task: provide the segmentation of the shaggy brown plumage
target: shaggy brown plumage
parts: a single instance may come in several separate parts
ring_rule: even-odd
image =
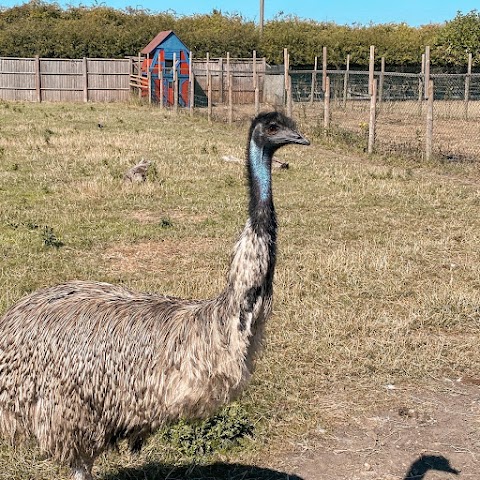
[[[260,114],[252,123],[249,135],[247,168],[250,194],[249,219],[235,247],[225,290],[217,297],[209,300],[185,300],[147,293],[138,293],[107,283],[74,281],[37,291],[24,298],[11,308],[0,321],[0,429],[14,441],[17,433],[36,437],[41,448],[57,460],[71,466],[76,480],[90,480],[93,461],[100,453],[120,439],[125,438],[134,446],[156,429],[180,418],[205,417],[239,394],[252,374],[254,360],[262,341],[264,324],[272,308],[272,284],[275,260],[276,223],[271,190],[271,160],[276,149],[288,143],[308,144],[307,140],[296,132],[293,122],[279,113]]]

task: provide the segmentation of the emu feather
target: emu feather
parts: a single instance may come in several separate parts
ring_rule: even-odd
[[[90,480],[93,462],[98,455],[120,439],[127,438],[131,446],[137,446],[152,432],[164,425],[179,419],[205,417],[237,396],[247,384],[263,339],[264,324],[271,312],[277,228],[271,190],[271,164],[274,152],[288,143],[308,144],[307,140],[296,132],[293,121],[278,112],[259,114],[250,126],[247,148],[247,173],[250,199],[248,220],[235,246],[225,288],[216,298],[205,300],[185,300],[152,293],[137,293],[122,287],[100,282],[73,281],[33,292],[11,307],[0,321],[0,428],[4,436],[14,441],[19,434],[36,437],[41,449],[58,461],[70,465],[75,480]]]

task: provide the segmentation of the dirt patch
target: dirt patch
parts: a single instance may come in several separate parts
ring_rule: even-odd
[[[359,420],[355,426],[347,425],[338,428],[333,432],[319,432],[314,449],[294,454],[285,459],[290,471],[305,480],[356,480],[373,479],[377,480],[464,479],[480,479],[480,388],[476,384],[479,379],[464,379],[456,381],[446,381],[423,390],[405,387],[391,390],[394,397],[391,407],[373,416]]]
[[[103,255],[111,271],[116,272],[134,273],[146,269],[159,271],[171,269],[173,265],[178,269],[178,264],[190,263],[195,260],[195,255],[212,251],[214,248],[214,244],[206,239],[196,238],[181,239],[168,239],[158,242],[144,242],[133,244],[126,244],[116,245],[106,250]]]

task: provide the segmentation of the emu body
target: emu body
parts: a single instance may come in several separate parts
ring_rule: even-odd
[[[247,384],[263,339],[264,324],[271,312],[277,228],[273,203],[270,171],[273,152],[287,143],[308,144],[307,140],[296,132],[293,122],[277,112],[258,115],[250,127],[247,150],[247,173],[250,195],[249,218],[235,247],[225,289],[216,298],[205,300],[187,300],[147,293],[139,293],[107,283],[74,281],[34,292],[11,307],[0,321],[0,428],[4,435],[14,440],[18,434],[36,437],[41,448],[55,459],[70,466],[77,480],[90,480],[93,461],[100,453],[120,439],[125,438],[135,448],[153,431],[180,418],[205,417],[237,396]]]

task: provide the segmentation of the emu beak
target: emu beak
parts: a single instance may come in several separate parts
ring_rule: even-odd
[[[290,143],[304,145],[310,145],[310,141],[302,135],[296,131],[294,130],[288,130],[284,132],[285,142],[286,143]]]

